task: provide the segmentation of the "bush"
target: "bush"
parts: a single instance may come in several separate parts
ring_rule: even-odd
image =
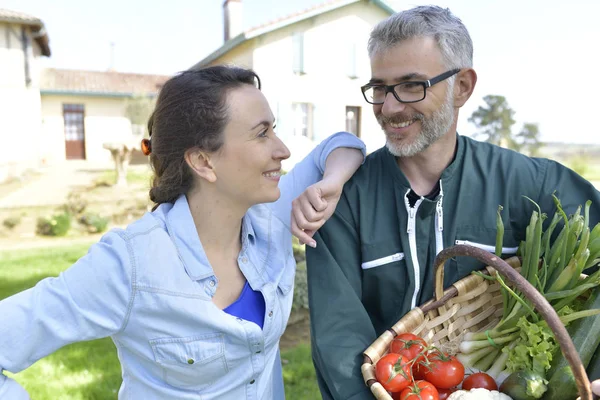
[[[3,226],[11,230],[15,227],[20,224],[21,220],[21,217],[19,216],[13,216],[6,218],[3,222]]]
[[[100,216],[99,214],[93,213],[87,213],[80,217],[79,222],[87,227],[88,231],[91,233],[99,233],[103,232],[108,228],[109,218]]]
[[[307,276],[306,262],[303,261],[299,263],[298,262],[297,266],[295,278],[294,295],[292,309],[297,310],[303,308],[307,310],[309,309],[308,295]]]
[[[72,192],[67,196],[67,203],[62,206],[64,212],[73,215],[78,215],[82,214],[85,210],[88,204],[87,200],[84,199],[80,193]]]
[[[42,217],[38,218],[37,223],[37,233],[41,235],[48,236],[62,236],[66,235],[69,230],[71,226],[71,216],[68,212],[64,212],[60,214],[56,214],[51,217]]]

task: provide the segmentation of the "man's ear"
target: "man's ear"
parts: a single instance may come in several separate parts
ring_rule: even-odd
[[[195,174],[209,182],[214,183],[217,179],[211,159],[210,155],[196,148],[197,149],[190,149],[186,151],[184,156],[186,162],[193,172]]]
[[[454,107],[459,108],[463,106],[473,93],[477,80],[477,73],[471,68],[466,69],[462,69],[457,75],[455,82],[455,86]]]

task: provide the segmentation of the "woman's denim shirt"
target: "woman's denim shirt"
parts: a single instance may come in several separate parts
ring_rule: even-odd
[[[90,248],[87,254],[57,277],[43,279],[35,287],[0,301],[0,369],[15,372],[25,369],[39,359],[70,343],[110,336],[115,343],[122,368],[123,382],[119,391],[119,399],[284,399],[284,394],[278,346],[291,310],[295,269],[290,230],[291,202],[309,186],[321,179],[327,157],[336,147],[356,147],[365,152],[364,144],[352,135],[340,132],[326,139],[280,181],[281,198],[275,203],[253,206],[244,217],[242,224],[242,249],[238,257],[238,264],[252,289],[261,291],[267,304],[263,330],[254,323],[229,315],[214,305],[211,299],[219,283],[201,245],[185,195],[180,196],[174,204],[163,204],[126,228],[112,230]],[[0,373],[0,399],[18,400],[29,398],[16,382]]]

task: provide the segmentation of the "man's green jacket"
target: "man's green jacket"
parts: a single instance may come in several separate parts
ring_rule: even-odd
[[[312,353],[323,398],[341,400],[373,399],[361,376],[362,352],[380,335],[412,308],[430,299],[433,291],[433,260],[441,249],[460,243],[467,243],[494,251],[496,240],[496,218],[499,205],[503,206],[502,217],[505,228],[503,248],[504,257],[515,254],[520,242],[525,239],[525,231],[535,207],[524,195],[534,200],[549,217],[547,224],[556,212],[551,193],[556,193],[567,213],[573,213],[579,205],[591,199],[590,227],[600,221],[600,193],[588,182],[574,172],[551,160],[527,157],[513,151],[457,135],[457,148],[455,158],[442,174],[440,192],[435,199],[419,198],[412,207],[408,200],[410,184],[397,165],[395,158],[385,147],[371,154],[345,187],[335,213],[316,235],[317,247],[307,251]],[[475,259],[461,257],[446,263],[445,287],[483,266]]]

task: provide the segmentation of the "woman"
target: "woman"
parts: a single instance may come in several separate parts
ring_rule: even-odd
[[[327,139],[280,181],[281,161],[289,157],[288,149],[274,133],[274,117],[260,89],[258,77],[250,70],[220,66],[181,73],[164,84],[149,122],[151,140],[143,143],[155,173],[150,195],[157,207],[123,230],[109,231],[88,253],[57,278],[44,279],[34,287],[0,302],[0,369],[17,372],[68,343],[111,336],[117,348],[123,379],[119,399],[283,399],[284,395],[278,344],[291,310],[295,265],[291,243],[291,228],[305,242],[313,241],[310,235],[332,213],[343,186],[364,159],[364,143],[343,132]],[[0,374],[0,398],[15,400],[29,397],[17,383]],[[292,200],[312,186],[296,200],[292,219]]]

